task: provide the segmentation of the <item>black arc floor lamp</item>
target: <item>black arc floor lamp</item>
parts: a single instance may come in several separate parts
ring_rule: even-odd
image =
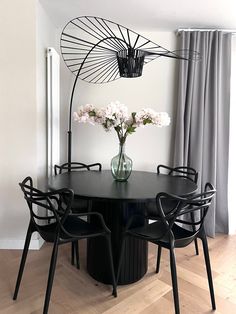
[[[122,77],[127,78],[134,78],[142,75],[143,65],[159,57],[165,57],[188,61],[195,61],[200,59],[199,52],[184,49],[180,50],[170,51],[129,29],[114,22],[99,17],[89,16],[81,16],[68,22],[62,31],[60,44],[62,57],[70,71],[75,75],[75,79],[71,94],[69,111],[68,144],[68,164],[71,165],[72,137],[72,106],[75,89],[78,78],[88,82],[98,84],[110,82]]]

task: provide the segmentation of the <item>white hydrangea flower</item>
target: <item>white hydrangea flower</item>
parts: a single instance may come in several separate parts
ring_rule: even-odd
[[[126,106],[118,101],[114,101],[116,102],[112,102],[105,107],[104,110],[104,116],[108,119],[112,120],[117,125],[123,122],[127,119],[128,119],[128,110]]]
[[[170,119],[169,115],[165,112],[160,112],[158,113],[157,114],[156,119],[156,123],[155,123],[156,125],[161,127],[164,126],[168,126],[170,123]]]
[[[98,109],[93,105],[89,104],[79,107],[78,111],[74,113],[74,120],[80,123],[85,123],[98,124],[102,125],[106,132],[110,131],[114,128],[117,133],[120,142],[124,143],[128,135],[133,133],[137,127],[143,127],[148,124],[153,124],[159,127],[166,126],[170,124],[170,119],[169,115],[165,112],[156,112],[150,108],[142,108],[139,112],[135,112],[130,115],[128,113],[128,107],[118,101],[115,101],[110,103],[105,107]]]

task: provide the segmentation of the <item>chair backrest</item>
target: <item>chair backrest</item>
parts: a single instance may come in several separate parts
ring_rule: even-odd
[[[169,175],[177,176],[181,176],[185,177],[190,180],[196,183],[197,183],[198,177],[198,173],[194,168],[186,166],[171,167],[163,165],[158,165],[157,168],[157,172],[158,174],[163,173],[165,173]]]
[[[42,228],[48,220],[50,218],[45,214],[48,213],[50,217],[51,224],[57,224],[60,229],[63,225],[71,210],[71,205],[73,200],[74,194],[72,190],[66,188],[49,192],[43,192],[33,187],[33,181],[31,177],[27,177],[19,184],[24,194],[24,197],[28,205],[30,212],[31,220],[36,230],[42,235]],[[67,199],[67,203],[66,204],[62,201],[66,195]]]
[[[95,168],[96,170],[96,167],[98,171],[101,171],[102,167],[102,166],[100,163],[86,164],[78,162],[71,162],[69,166],[69,163],[65,163],[59,166],[60,165],[54,165],[54,171],[55,175],[60,174],[69,170],[75,171],[87,169],[85,170],[91,170]]]
[[[201,231],[203,224],[213,197],[216,191],[211,183],[206,183],[205,187],[204,192],[185,198],[165,193],[159,193],[156,197],[157,215],[162,222],[164,227],[162,237],[167,234],[172,234],[172,228],[175,223],[181,223],[181,227],[184,229],[188,229],[193,230],[192,235],[193,237],[197,235],[197,233]],[[186,214],[189,214],[194,212],[194,216],[198,219],[194,221],[186,219]],[[167,204],[165,203],[172,204],[168,210],[164,209],[163,204]],[[196,227],[193,229],[192,227]],[[165,201],[168,200],[168,202]]]

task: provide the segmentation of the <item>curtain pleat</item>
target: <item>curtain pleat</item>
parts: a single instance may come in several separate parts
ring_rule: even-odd
[[[180,43],[181,49],[188,49],[200,52],[201,56],[201,60],[196,62],[186,61],[180,63],[179,74],[175,137],[174,144],[173,165],[180,165],[193,166],[199,173],[199,190],[203,189],[206,182],[210,182],[216,187],[217,191],[215,199],[208,213],[206,220],[206,231],[209,236],[214,236],[216,232],[228,233],[228,215],[227,192],[228,173],[229,127],[230,89],[231,45],[231,34],[220,31],[182,31],[180,34]]]

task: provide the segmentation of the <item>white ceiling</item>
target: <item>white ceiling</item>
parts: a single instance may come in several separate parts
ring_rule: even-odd
[[[162,30],[174,31],[179,28],[201,28],[236,29],[236,0],[146,0],[59,0],[38,0],[42,5],[54,23],[58,27],[63,28],[68,21],[76,17],[86,15],[90,15],[105,18],[130,28],[134,30],[139,29],[151,30],[155,31]]]

